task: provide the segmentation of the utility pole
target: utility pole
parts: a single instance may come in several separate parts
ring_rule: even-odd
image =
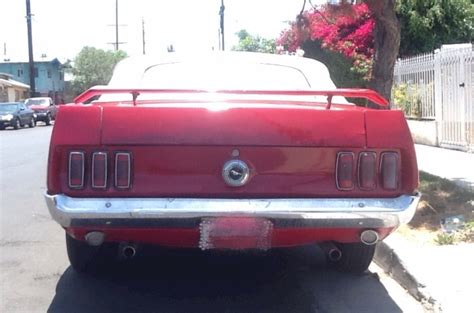
[[[26,17],[27,21],[28,41],[29,65],[30,88],[30,94],[32,98],[36,95],[35,84],[35,75],[34,62],[33,53],[32,32],[31,17],[32,17],[30,4],[30,0],[26,0]]]
[[[142,47],[143,55],[147,54],[146,53],[145,48],[145,24],[143,16],[142,18]]]
[[[119,33],[118,26],[119,28],[118,21],[118,0],[116,0],[116,15],[115,26],[116,34],[115,49],[116,51],[119,50]]]
[[[221,6],[219,11],[220,19],[220,25],[221,43],[221,47],[223,51],[225,50],[224,29],[224,10],[225,12],[224,0],[221,0]]]
[[[108,43],[113,45],[115,50],[119,50],[120,46],[120,44],[125,44],[125,42],[119,42],[119,26],[126,26],[124,25],[119,25],[118,20],[118,11],[119,13],[118,4],[118,0],[116,0],[115,17],[115,24],[108,26],[114,26],[115,28],[115,42],[111,43],[110,42]]]

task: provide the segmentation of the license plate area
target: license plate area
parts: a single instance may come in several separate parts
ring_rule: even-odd
[[[271,242],[273,226],[272,222],[266,219],[261,218],[239,217],[219,217],[215,218],[203,218],[200,225],[200,239],[199,246],[202,250],[217,249],[223,249],[238,250],[251,249],[268,250],[271,246]]]

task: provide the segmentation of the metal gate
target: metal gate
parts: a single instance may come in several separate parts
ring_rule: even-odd
[[[436,111],[441,113],[438,119],[440,140],[439,141],[440,146],[450,148],[465,150],[474,150],[474,104],[473,100],[474,86],[474,54],[472,44],[457,45],[443,46],[435,55],[435,85]]]

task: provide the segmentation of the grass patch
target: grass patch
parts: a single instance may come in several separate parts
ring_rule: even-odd
[[[423,194],[414,217],[408,225],[401,228],[400,233],[415,240],[443,245],[448,244],[453,244],[461,242],[474,242],[474,193],[460,187],[448,180],[424,172],[420,172],[420,183],[419,190]],[[456,231],[451,232],[447,232],[442,228],[443,221],[457,215],[464,225]]]

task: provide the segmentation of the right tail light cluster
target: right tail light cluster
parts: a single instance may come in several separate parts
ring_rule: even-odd
[[[85,152],[79,151],[69,152],[68,167],[68,186],[72,189],[84,189],[87,185],[87,180],[84,178],[90,176],[90,186],[94,189],[107,189],[110,184],[109,179],[110,175],[108,162],[109,156],[109,152],[93,152],[89,157]],[[127,152],[115,152],[113,155],[113,178],[114,176],[113,186],[117,189],[129,189],[131,186],[131,154]],[[90,163],[86,161],[90,160]]]
[[[353,190],[356,185],[362,190],[374,190],[379,184],[381,188],[388,190],[396,190],[399,186],[399,154],[396,152],[382,152],[377,159],[377,152],[363,151],[357,155],[353,152],[341,152],[337,154],[336,171],[336,185],[339,190]]]

